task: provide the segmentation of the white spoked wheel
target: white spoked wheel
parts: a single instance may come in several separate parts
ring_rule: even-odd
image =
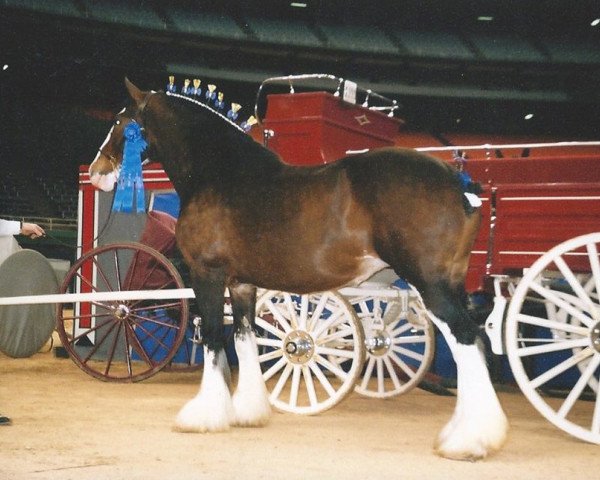
[[[592,443],[600,443],[600,397],[597,392],[600,372],[600,258],[598,252],[600,232],[571,239],[550,250],[536,261],[518,284],[508,310],[506,322],[506,344],[508,356],[513,373],[521,389],[537,410],[552,423],[573,436]],[[563,398],[546,395],[550,391],[564,391]]]
[[[581,321],[572,315],[566,310],[552,303],[546,302],[547,319],[554,320],[564,323],[568,323],[575,326],[581,326]],[[593,290],[595,281],[591,274],[576,274],[577,281],[581,284],[588,295],[597,300],[597,295]],[[591,376],[588,381],[588,385],[594,392],[598,392],[599,383],[597,377]],[[568,339],[572,337],[570,332],[557,330],[553,330],[554,335]],[[577,363],[577,367],[583,374],[589,363],[590,359]],[[577,355],[584,347],[575,346],[572,350]],[[577,302],[577,297],[571,297],[571,303]],[[563,291],[564,296],[569,294]]]
[[[285,292],[267,291],[258,298],[256,324],[260,363],[267,386],[271,390],[270,397],[271,404],[279,410],[300,414],[316,414],[335,406],[352,391],[364,362],[364,333],[353,309],[342,296],[335,292],[325,292],[316,294],[296,295]]]
[[[419,384],[429,369],[434,353],[434,334],[432,324],[423,314],[419,315],[415,310],[419,308],[416,302],[409,302],[407,306],[403,306],[401,297],[391,298],[374,294],[361,297],[352,297],[348,299],[354,307],[365,331],[366,362],[355,390],[362,395],[377,398],[386,398],[406,393]],[[419,323],[409,321],[408,316],[419,319]]]

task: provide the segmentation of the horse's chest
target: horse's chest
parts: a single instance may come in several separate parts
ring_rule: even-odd
[[[226,211],[209,205],[187,207],[182,213],[178,221],[176,234],[179,247],[186,258],[190,261],[202,261],[206,263],[223,262],[230,256],[236,236],[234,225]]]

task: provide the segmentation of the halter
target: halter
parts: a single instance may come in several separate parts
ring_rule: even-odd
[[[158,92],[152,90],[148,92],[138,107],[135,116],[131,117],[129,123],[134,122],[140,124],[142,133],[144,131],[144,127],[133,117],[139,116],[143,113],[149,101],[151,96]],[[117,162],[117,158],[113,155],[108,154],[104,152],[102,148],[98,148],[98,152],[108,159],[112,167],[113,171],[117,170],[120,168]],[[124,127],[127,128],[127,125]]]
[[[147,93],[145,97],[142,101],[138,106],[137,115],[141,115],[145,109],[149,101],[151,96],[157,93],[156,91],[152,90]]]
[[[114,155],[110,155],[105,153],[102,148],[99,148],[98,151],[99,153],[108,159],[112,167],[113,171],[117,170],[119,168],[116,157]]]

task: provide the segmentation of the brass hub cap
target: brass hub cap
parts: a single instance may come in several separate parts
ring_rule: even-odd
[[[392,343],[391,339],[388,333],[384,330],[373,330],[372,335],[365,339],[365,345],[367,350],[371,355],[378,356],[383,356],[390,350]]]
[[[113,312],[114,317],[118,320],[123,320],[127,319],[130,313],[129,309],[126,305],[122,304],[118,304],[120,305],[117,305]]]
[[[283,350],[285,355],[292,363],[299,364],[304,364],[311,359],[315,351],[314,341],[308,333],[304,331],[297,330],[290,333],[283,341]]]

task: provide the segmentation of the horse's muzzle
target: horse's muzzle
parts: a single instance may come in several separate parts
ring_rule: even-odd
[[[116,182],[118,178],[118,174],[114,171],[110,172],[106,174],[102,174],[95,172],[93,173],[90,168],[90,180],[93,186],[103,191],[108,192],[112,191]]]

